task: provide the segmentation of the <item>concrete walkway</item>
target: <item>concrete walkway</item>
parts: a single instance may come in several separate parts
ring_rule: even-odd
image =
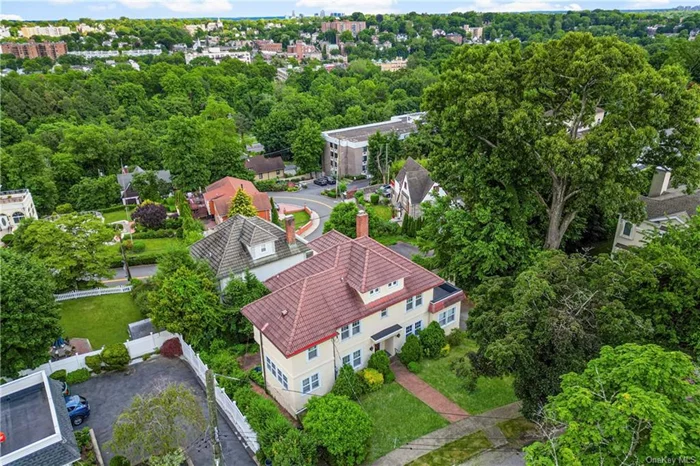
[[[444,445],[481,430],[489,432],[492,427],[501,422],[521,416],[520,412],[521,402],[516,402],[484,413],[480,415],[474,415],[423,436],[396,449],[374,462],[372,466],[389,466],[404,465]]]
[[[391,367],[396,376],[396,381],[407,390],[451,423],[463,420],[469,416],[462,408],[425,382],[416,375],[408,371],[404,365],[394,360]]]

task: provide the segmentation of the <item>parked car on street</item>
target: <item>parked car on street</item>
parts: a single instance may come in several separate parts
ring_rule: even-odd
[[[90,409],[88,401],[84,397],[76,395],[66,396],[64,398],[71,422],[73,426],[80,426],[90,415]]]
[[[331,185],[335,185],[336,183],[336,179],[334,177],[330,176],[325,179],[327,179],[327,183]]]
[[[382,185],[377,189],[377,193],[378,193],[386,197],[390,197],[392,193],[392,189],[390,185]]]
[[[328,179],[324,176],[325,177],[321,177],[314,180],[314,184],[321,186],[326,186],[328,183]]]

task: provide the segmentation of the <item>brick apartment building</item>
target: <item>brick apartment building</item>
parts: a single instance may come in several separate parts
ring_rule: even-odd
[[[316,48],[314,45],[309,45],[298,39],[295,44],[288,45],[287,50],[287,54],[294,54],[299,61],[305,58],[314,58],[321,59],[322,55]]]
[[[256,48],[260,51],[281,53],[283,50],[282,43],[277,43],[270,40],[256,40],[254,43]]]
[[[39,43],[31,42],[26,43],[4,43],[0,44],[0,52],[4,54],[11,54],[18,58],[29,58],[48,57],[54,60],[58,57],[67,54],[67,47],[65,42],[43,42]]]
[[[321,31],[325,33],[330,30],[335,31],[338,33],[341,33],[345,31],[350,31],[353,35],[356,35],[363,30],[366,29],[366,23],[363,21],[352,21],[344,20],[346,21],[341,21],[323,22],[321,26]]]
[[[370,137],[378,132],[382,134],[396,133],[401,140],[417,130],[416,121],[421,119],[423,112],[403,115],[395,116],[387,121],[323,132],[322,136],[326,142],[324,150],[323,167],[325,174],[332,174],[338,177],[346,176],[367,175],[367,163],[369,155],[368,146]]]

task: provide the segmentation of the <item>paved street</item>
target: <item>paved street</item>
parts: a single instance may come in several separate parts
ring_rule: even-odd
[[[81,428],[89,425],[94,431],[106,465],[115,454],[105,445],[112,437],[113,427],[120,413],[129,407],[134,396],[138,394],[145,395],[172,383],[182,383],[194,392],[206,417],[207,414],[205,392],[193,373],[184,361],[159,357],[129,367],[128,373],[115,372],[94,377],[83,383],[71,387],[73,393],[86,397],[91,407],[91,415]],[[219,413],[218,423],[224,458],[224,465],[254,466],[254,463],[233,431]],[[206,436],[200,432],[190,431],[188,437],[189,446],[187,453],[196,466],[212,464],[213,460]]]
[[[143,279],[150,277],[156,273],[157,265],[153,264],[149,265],[130,266],[132,278]],[[107,280],[103,280],[104,284],[109,287],[115,287],[129,284],[124,270],[121,266],[120,268],[114,268],[115,276],[112,278]]]
[[[308,181],[308,188],[295,192],[272,192],[266,193],[278,203],[294,204],[303,206],[305,204],[319,215],[320,221],[319,227],[313,232],[304,238],[309,241],[319,237],[323,234],[323,225],[327,221],[334,206],[340,202],[340,200],[321,195],[321,190],[336,187],[332,186],[323,187],[313,184],[313,181]],[[360,188],[369,185],[369,180],[359,180],[349,184],[348,189]]]

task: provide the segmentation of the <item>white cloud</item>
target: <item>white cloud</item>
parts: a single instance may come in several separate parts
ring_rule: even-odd
[[[143,9],[155,6],[161,7],[177,13],[189,13],[195,16],[205,16],[225,13],[231,11],[233,7],[229,0],[119,0],[122,5],[132,9]]]
[[[564,4],[546,0],[474,0],[462,7],[452,10],[452,12],[477,11],[484,12],[516,12],[539,11],[555,11],[568,10],[579,11],[583,9],[578,3]]]
[[[100,4],[90,5],[87,7],[89,11],[99,12],[112,10],[116,8],[116,4],[114,3],[109,3],[105,4]]]
[[[355,12],[361,12],[369,14],[386,13],[396,12],[395,6],[399,0],[299,0],[295,3],[297,7],[303,7],[323,9],[328,12],[339,12],[348,14]]]
[[[0,20],[18,21],[22,21],[23,20],[21,16],[14,14],[0,14]]]

